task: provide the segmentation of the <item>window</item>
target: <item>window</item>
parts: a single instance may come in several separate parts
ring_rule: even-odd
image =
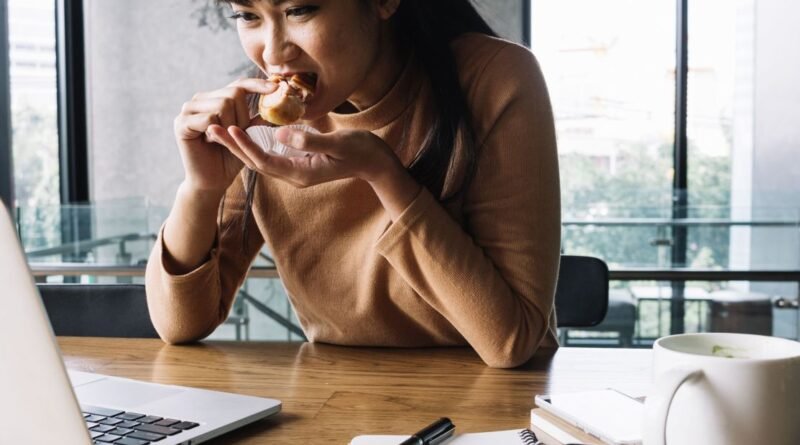
[[[16,204],[22,213],[36,213],[30,216],[43,222],[32,226],[23,224],[23,237],[28,245],[44,246],[61,239],[56,220],[57,212],[52,211],[60,204],[59,189],[59,159],[58,150],[55,4],[55,0],[9,0],[8,5],[9,29],[9,52],[14,179]]]
[[[728,330],[798,338],[798,317],[786,305],[774,310],[772,302],[797,298],[797,285],[786,275],[785,283],[770,283],[741,271],[766,272],[796,271],[800,265],[798,219],[800,208],[796,163],[797,126],[790,122],[798,91],[796,80],[800,65],[786,55],[798,33],[789,16],[799,8],[777,0],[662,0],[530,0],[530,42],[548,81],[554,108],[561,163],[565,253],[599,255],[623,276],[639,265],[661,270],[673,278],[635,282],[612,281],[612,302],[636,305],[636,340],[691,330]],[[679,278],[669,268],[686,267],[689,272],[722,271],[730,273],[716,282],[685,273]],[[676,158],[686,161],[686,185],[673,186]],[[686,121],[686,151],[675,148],[682,116]],[[677,80],[683,72],[677,56],[687,56],[685,84]],[[675,102],[686,91],[686,113]],[[678,32],[686,29],[686,43],[678,44]]]
[[[642,2],[635,0],[533,0],[531,11],[531,44],[547,79],[555,115],[560,155],[563,217],[565,221],[603,218],[668,217],[672,194],[672,151],[674,136],[675,54],[675,0]],[[602,233],[588,233],[585,227],[566,225],[565,250],[571,253],[602,253],[608,262],[622,264],[667,266],[669,259],[662,249],[652,249],[650,244],[654,238],[651,227],[607,227],[591,228]]]
[[[10,0],[8,4],[9,22],[9,46],[14,169],[15,175],[15,194],[19,206],[50,206],[59,204],[56,74],[55,6],[54,0]]]

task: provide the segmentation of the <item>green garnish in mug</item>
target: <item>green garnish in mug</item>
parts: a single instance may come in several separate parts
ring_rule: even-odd
[[[737,356],[734,355],[734,351],[738,348],[727,347],[719,345],[713,345],[712,348],[711,355],[714,356],[728,358],[748,358],[740,354]],[[743,352],[745,351],[739,348],[739,352]]]

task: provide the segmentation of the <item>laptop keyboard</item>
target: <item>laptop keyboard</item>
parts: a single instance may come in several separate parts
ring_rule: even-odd
[[[145,445],[158,442],[170,436],[174,436],[199,425],[198,423],[137,413],[91,406],[81,405],[82,412],[94,444],[135,445]]]

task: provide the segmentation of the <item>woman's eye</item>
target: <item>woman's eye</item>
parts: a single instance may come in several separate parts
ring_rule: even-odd
[[[247,12],[239,11],[237,11],[229,17],[232,19],[237,20],[241,20],[245,22],[248,22],[253,21],[258,19],[258,18],[255,14]]]
[[[308,16],[314,12],[319,8],[316,6],[302,6],[289,8],[285,11],[286,17],[299,17],[297,18]]]

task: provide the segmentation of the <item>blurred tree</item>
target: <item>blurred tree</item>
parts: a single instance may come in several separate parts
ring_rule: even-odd
[[[36,106],[28,103],[21,105],[13,110],[12,125],[14,148],[13,156],[15,179],[15,193],[24,229],[23,242],[26,248],[58,244],[60,240],[59,223],[60,219],[59,210],[60,199],[59,192],[59,173],[58,156],[51,151],[57,151],[58,139],[55,108]]]
[[[671,217],[672,145],[666,143],[654,148],[643,145],[626,147],[617,151],[613,170],[609,167],[607,158],[595,158],[579,153],[567,153],[560,156],[563,219],[583,221],[593,219],[624,218],[667,218]],[[564,253],[594,255],[603,258],[611,265],[643,266],[669,266],[669,230],[649,225],[599,226],[565,226],[563,234]],[[689,186],[690,194],[691,217],[729,218],[730,194],[730,157],[710,157],[693,149],[693,154]],[[729,229],[721,227],[703,227],[689,229],[687,260],[690,265],[700,267],[721,267],[728,264]]]

